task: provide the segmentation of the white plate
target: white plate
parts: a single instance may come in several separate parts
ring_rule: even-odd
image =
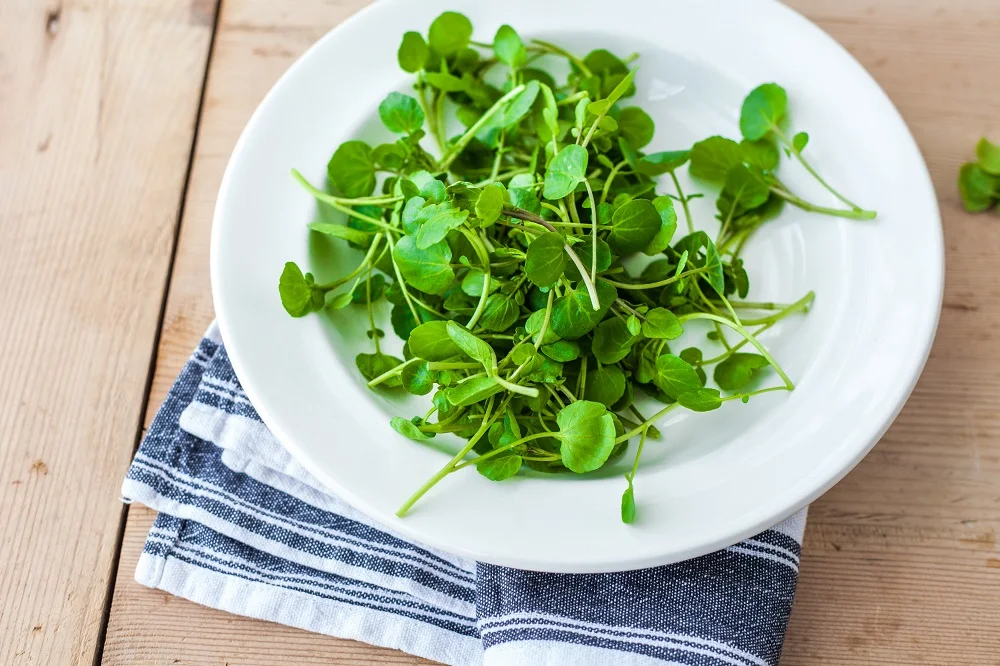
[[[617,0],[613,4],[572,0],[484,2],[379,0],[320,40],[280,80],[253,116],[232,155],[218,198],[212,237],[211,272],[217,317],[237,374],[264,421],[291,452],[332,490],[377,520],[423,543],[480,560],[529,569],[566,572],[614,571],[663,564],[711,552],[767,528],[822,494],[856,464],[884,432],[909,395],[928,354],[939,313],[943,281],[943,240],[937,205],[926,167],[906,126],[884,93],[855,60],[821,30],[789,9],[771,0]],[[851,198],[880,213],[874,222],[856,222],[803,213],[791,207],[760,231],[746,252],[754,300],[793,300],[811,288],[818,294],[814,310],[767,333],[763,339],[799,386],[792,394],[771,394],[707,414],[675,413],[661,426],[666,439],[648,443],[636,482],[637,524],[623,526],[618,516],[627,460],[592,478],[520,477],[496,484],[469,470],[448,476],[401,521],[393,515],[398,506],[446,461],[446,454],[395,435],[388,418],[425,412],[427,400],[395,402],[366,390],[352,359],[367,343],[355,313],[292,319],[281,309],[276,282],[285,260],[322,272],[324,248],[311,245],[305,224],[313,218],[314,203],[288,175],[293,166],[321,184],[329,156],[340,142],[358,136],[378,140],[374,109],[391,89],[405,90],[410,78],[397,67],[396,50],[403,31],[425,29],[439,12],[456,8],[471,16],[478,40],[489,41],[499,25],[509,21],[525,37],[544,37],[579,51],[604,46],[620,54],[640,52],[637,98],[658,123],[652,150],[683,148],[714,133],[738,137],[738,111],[744,95],[760,82],[779,81],[789,92],[793,128],[812,134],[807,151],[822,175]],[[793,189],[822,205],[837,203],[787,159],[781,173]],[[710,201],[695,209],[705,228],[714,228]]]

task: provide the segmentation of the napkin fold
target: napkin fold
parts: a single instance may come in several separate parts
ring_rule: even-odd
[[[136,454],[122,487],[124,502],[140,502],[158,511],[136,570],[137,582],[224,611],[387,647],[454,665],[527,666],[641,666],[666,663],[696,666],[777,664],[795,591],[805,510],[752,538],[715,553],[673,565],[609,574],[553,574],[518,570],[472,561],[417,544],[383,527],[330,493],[283,449],[258,416],[236,377],[214,323],[177,379]]]

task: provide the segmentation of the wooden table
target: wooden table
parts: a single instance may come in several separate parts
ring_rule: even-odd
[[[0,4],[0,358],[0,664],[427,664],[408,655],[212,611],[136,584],[132,576],[153,512],[118,504],[118,489],[134,448],[177,372],[213,316],[208,279],[209,228],[214,199],[226,161],[244,123],[273,81],[316,39],[362,6],[363,0],[176,0],[6,0]],[[797,597],[783,664],[1000,664],[1000,248],[1000,217],[965,215],[956,196],[955,174],[982,133],[1000,136],[1000,7],[995,0],[794,0],[790,3],[829,31],[861,61],[886,89],[913,130],[931,169],[944,215],[948,272],[940,330],[924,375],[899,419],[867,459],[811,509]]]

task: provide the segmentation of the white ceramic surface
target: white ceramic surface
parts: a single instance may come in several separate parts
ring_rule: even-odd
[[[216,310],[230,356],[243,386],[266,423],[293,454],[330,488],[383,524],[437,548],[495,563],[538,570],[577,572],[623,570],[673,562],[722,548],[774,524],[823,493],[859,461],[887,428],[912,389],[930,348],[939,312],[943,280],[943,239],[937,205],[926,167],[902,119],[872,78],[831,38],[796,13],[771,0],[617,0],[612,11],[606,2],[514,0],[498,3],[451,0],[379,0],[320,40],[282,77],[249,122],[231,158],[218,198],[212,237],[211,271]],[[639,521],[630,527],[619,522],[619,505],[628,459],[588,479],[531,475],[496,484],[469,470],[447,477],[401,521],[393,515],[397,507],[448,459],[442,451],[401,438],[388,425],[390,416],[423,413],[426,399],[390,400],[365,389],[352,357],[368,345],[355,313],[292,319],[281,310],[276,283],[284,261],[293,260],[326,278],[332,255],[305,230],[315,206],[288,174],[293,166],[321,184],[329,156],[340,142],[358,136],[379,140],[374,110],[390,89],[405,90],[410,77],[398,69],[395,53],[404,30],[425,30],[434,16],[446,9],[463,10],[476,25],[475,39],[489,41],[500,23],[511,22],[524,37],[543,37],[580,51],[603,46],[622,54],[640,52],[637,98],[658,124],[651,150],[679,149],[716,132],[738,138],[738,112],[744,94],[760,82],[777,81],[789,90],[792,128],[811,132],[808,155],[830,182],[862,205],[879,211],[876,222],[858,222],[811,215],[792,207],[763,227],[746,250],[753,300],[792,301],[811,288],[818,294],[814,309],[764,334],[763,339],[799,386],[792,394],[775,393],[706,414],[676,412],[660,425],[666,437],[648,444],[635,484]],[[837,203],[787,159],[781,174],[794,190],[822,205]],[[703,228],[715,230],[710,201],[694,207]]]

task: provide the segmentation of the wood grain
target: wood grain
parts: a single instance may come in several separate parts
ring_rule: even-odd
[[[0,4],[0,298],[0,526],[0,664],[90,664],[96,657],[123,512],[117,496],[136,439],[182,196],[213,20],[212,4],[187,0],[66,0],[47,2],[22,0]]]
[[[1000,72],[1000,14],[993,0],[793,0],[790,4],[821,25],[850,50],[882,84],[908,121],[931,168],[944,216],[948,256],[945,304],[935,348],[919,386],[891,431],[860,466],[811,508],[799,589],[782,664],[1000,664],[1000,441],[1000,267],[1000,227],[995,219],[962,213],[953,183],[958,166],[970,157],[976,138],[986,132],[1000,137],[1000,87],[983,84],[988,72]],[[264,0],[226,0],[222,12],[150,404],[154,409],[212,317],[207,256],[211,211],[224,163],[247,117],[274,80],[315,39],[363,4],[364,0],[302,0],[292,5]],[[130,511],[104,656],[107,664],[317,664],[428,663],[400,653],[211,611],[132,582],[132,574],[153,513],[136,506]]]

